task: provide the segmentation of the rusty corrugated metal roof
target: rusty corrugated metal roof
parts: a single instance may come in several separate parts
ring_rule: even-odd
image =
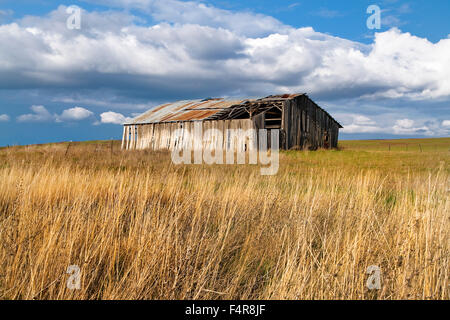
[[[200,100],[187,100],[164,104],[156,107],[136,117],[124,125],[139,124],[157,123],[164,122],[189,121],[195,121],[204,120],[230,108],[245,103],[254,103],[258,104],[266,102],[269,103],[276,101],[282,101],[292,99],[306,94],[303,93],[290,94],[272,95],[264,98],[258,99],[232,100],[226,100],[222,98],[212,98]],[[323,109],[314,103],[317,107],[321,109],[342,128],[342,126]]]
[[[133,124],[156,123],[161,122],[184,121],[193,121],[205,119],[217,113],[233,106],[238,105],[247,100],[235,100],[213,99],[207,100],[191,100],[175,102],[175,103],[164,104],[148,111],[131,120],[128,124]]]

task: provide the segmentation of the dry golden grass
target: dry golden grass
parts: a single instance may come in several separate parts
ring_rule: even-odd
[[[109,142],[73,144],[68,149],[66,144],[0,149],[0,298],[9,299],[449,299],[449,175],[447,138],[443,148],[432,148],[428,151],[386,151],[352,148],[352,143],[345,142],[342,151],[284,152],[280,155],[280,170],[276,176],[260,176],[259,166],[174,166],[168,154],[144,151],[123,152],[116,150],[111,153]],[[381,267],[382,290],[368,291],[366,270],[371,264]],[[81,267],[81,290],[69,290],[66,285],[69,275],[65,272],[70,264]]]

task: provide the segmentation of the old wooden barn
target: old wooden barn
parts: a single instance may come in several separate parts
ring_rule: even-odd
[[[270,96],[260,99],[238,100],[212,99],[183,101],[165,104],[152,109],[138,116],[124,125],[122,149],[148,149],[157,150],[166,149],[171,150],[178,144],[177,139],[173,134],[177,129],[194,131],[194,123],[201,123],[204,133],[208,129],[218,129],[223,132],[223,140],[228,139],[225,129],[267,129],[270,133],[270,129],[279,129],[280,148],[285,150],[294,149],[304,149],[315,150],[319,148],[337,148],[339,131],[342,126],[323,109],[314,102],[305,94],[287,94]],[[201,143],[205,144],[204,138]],[[222,145],[226,146],[225,140]]]

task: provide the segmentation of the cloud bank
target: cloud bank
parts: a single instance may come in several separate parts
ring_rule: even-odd
[[[446,99],[450,98],[450,39],[443,39],[436,43],[393,29],[376,35],[373,45],[366,45],[317,32],[310,27],[297,29],[284,28],[275,22],[253,27],[264,33],[268,27],[274,30],[271,34],[260,37],[253,37],[240,31],[238,27],[229,28],[223,23],[231,13],[216,12],[218,17],[207,25],[201,24],[205,17],[191,16],[188,11],[185,15],[168,18],[181,20],[178,24],[161,23],[148,27],[132,24],[133,17],[123,14],[93,13],[82,11],[82,31],[66,29],[65,23],[67,15],[63,6],[43,18],[26,18],[15,23],[0,26],[0,41],[9,45],[0,47],[0,88],[32,88],[55,87],[78,88],[101,85],[110,88],[147,88],[157,90],[205,91],[210,88],[214,91],[220,90],[225,94],[237,93],[254,95],[271,92],[306,92],[321,97],[373,98]],[[169,16],[165,11],[155,14],[162,19]],[[230,21],[245,19],[236,13]],[[253,16],[253,21],[259,21],[258,16]],[[175,1],[170,3],[186,6]]]
[[[0,25],[0,42],[9,44],[0,48],[0,89],[42,90],[57,89],[68,91],[106,89],[122,97],[140,97],[146,101],[213,96],[262,96],[268,94],[290,92],[306,92],[311,96],[322,101],[354,101],[364,103],[368,101],[450,101],[450,37],[435,43],[395,28],[375,35],[373,43],[368,45],[318,32],[311,27],[295,28],[285,25],[272,17],[250,12],[232,12],[194,1],[126,0],[99,1],[92,2],[114,6],[119,10],[104,12],[82,12],[81,30],[69,30],[66,26],[67,13],[64,5],[43,17],[27,17],[12,23]],[[428,119],[420,121],[405,115],[381,126],[380,119],[374,120],[362,110],[342,111],[339,119],[349,119],[344,133],[389,132],[395,134],[429,134],[447,132],[448,124],[445,119]],[[32,106],[32,113],[19,116],[17,121],[79,121],[93,116],[91,111],[77,107],[63,111],[60,115],[52,115],[41,105]],[[100,115],[101,123],[123,123],[127,117],[112,110]],[[137,10],[152,23],[126,12],[131,9]],[[98,99],[97,104],[110,105],[108,101]],[[422,103],[421,112],[427,112],[427,103]],[[96,96],[83,99],[94,101]],[[116,104],[127,106],[123,101]]]

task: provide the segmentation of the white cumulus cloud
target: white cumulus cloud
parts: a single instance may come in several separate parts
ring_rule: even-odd
[[[109,112],[105,112],[100,115],[101,119],[101,123],[110,124],[120,124],[120,125],[126,122],[131,120],[133,118],[126,117],[123,115],[122,114],[111,111],[107,111]]]
[[[358,114],[350,114],[343,117],[344,123],[343,121],[344,127],[342,130],[343,133],[373,133],[382,132],[384,129],[376,125],[376,122],[370,118],[366,116]]]
[[[414,121],[410,119],[400,119],[402,120],[397,120],[395,125],[393,127],[394,133],[399,134],[409,135],[416,134],[433,135],[433,133],[428,126],[415,126],[415,121]]]
[[[29,114],[24,114],[17,117],[17,121],[20,122],[41,122],[50,121],[54,119],[54,117],[44,106],[40,105],[32,105],[30,109],[34,112]]]
[[[63,122],[78,121],[86,119],[94,115],[94,113],[84,108],[80,107],[75,107],[63,110],[62,115],[55,114],[51,114],[44,106],[40,105],[34,105],[30,108],[34,113],[25,114],[18,116],[17,119],[18,122]]]
[[[414,121],[410,119],[401,119],[396,121],[396,125],[400,128],[409,129],[413,127],[414,123]]]
[[[340,120],[344,127],[340,132],[348,134],[371,133],[380,133],[405,136],[411,135],[418,136],[444,136],[448,134],[450,128],[445,126],[445,124],[432,119],[426,119],[414,120],[406,118],[396,119],[396,115],[392,114],[378,114],[375,120],[365,115],[353,114],[337,114],[338,119]]]
[[[245,23],[259,21],[256,13],[235,13],[194,2],[171,1],[164,5],[159,1],[127,1],[130,5],[145,8],[156,6],[158,10],[150,15],[158,17],[161,22],[151,27],[145,27],[133,23],[133,19],[116,14],[116,25],[108,17],[111,13],[83,12],[84,25],[79,33],[71,32],[64,25],[67,15],[63,6],[45,17],[29,17],[17,22],[0,26],[0,41],[9,45],[0,47],[0,87],[14,88],[52,86],[75,88],[98,85],[99,81],[106,87],[120,90],[124,87],[155,92],[203,93],[218,92],[222,95],[238,94],[255,96],[278,92],[304,92],[327,99],[350,98],[378,98],[422,100],[429,99],[450,99],[450,39],[443,39],[435,43],[394,28],[385,32],[377,33],[373,43],[368,45],[318,32],[310,27],[294,29],[278,23],[257,23],[254,27],[261,31],[257,36],[252,32],[244,34],[236,24],[227,22],[229,17]],[[186,12],[170,10],[179,7],[188,8]]]
[[[223,29],[230,30],[238,34],[256,37],[266,35],[274,32],[286,30],[291,28],[273,17],[248,11],[231,11],[218,8],[214,6],[197,1],[159,0],[89,0],[89,2],[98,3],[110,6],[114,6],[127,9],[137,9],[150,16],[156,21],[180,24],[193,24]]]
[[[7,122],[11,119],[10,118],[7,114],[0,114],[0,122]]]
[[[60,116],[57,116],[57,121],[78,121],[86,119],[92,116],[93,112],[81,107],[75,107],[68,109],[64,110]]]

